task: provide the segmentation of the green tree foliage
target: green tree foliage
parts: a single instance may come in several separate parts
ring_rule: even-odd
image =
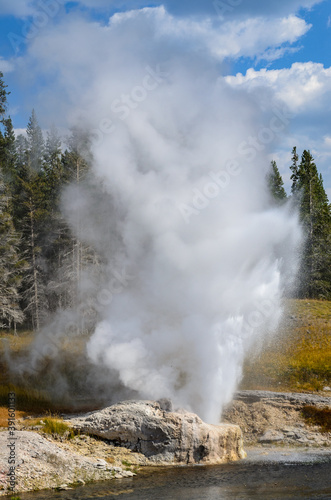
[[[300,274],[299,296],[309,298],[331,298],[331,258],[330,247],[331,225],[331,211],[327,196],[323,186],[322,176],[318,174],[317,168],[313,158],[309,150],[305,150],[302,155],[300,164],[296,163],[298,162],[295,147],[293,151],[292,178],[292,191],[295,202],[299,210],[300,218],[304,232],[305,238],[305,242],[303,250]]]
[[[292,152],[292,165],[289,167],[292,172],[291,178],[292,182],[291,191],[294,195],[298,188],[297,184],[299,176],[299,167],[298,165],[299,157],[297,153],[296,147],[293,147]]]
[[[62,302],[74,311],[81,309],[78,316],[82,320],[81,324],[77,324],[77,333],[79,334],[84,330],[84,326],[94,314],[93,308],[88,305],[89,300],[86,296],[86,290],[81,285],[83,281],[88,282],[88,279],[83,280],[90,272],[92,268],[99,269],[99,260],[95,251],[84,240],[84,235],[87,231],[86,222],[77,207],[73,207],[71,211],[71,226],[74,227],[74,234],[68,231],[63,239],[64,243],[60,254],[61,266],[59,270],[62,287]],[[90,139],[89,135],[85,130],[74,128],[68,140],[68,147],[62,156],[63,170],[64,175],[61,190],[67,184],[68,188],[76,199],[79,195],[82,199],[84,190],[88,185],[88,193],[92,189],[89,176],[92,159],[90,151]],[[84,303],[84,308],[79,306]]]
[[[280,204],[284,202],[287,198],[286,192],[284,188],[284,183],[277,166],[276,161],[272,160],[270,167],[270,171],[267,178],[268,183],[268,187],[271,195],[276,204]]]
[[[9,95],[9,91],[8,93],[6,89],[7,88],[7,84],[6,86],[3,79],[3,74],[0,70],[0,114],[1,120],[5,114],[7,105],[7,95]]]
[[[11,327],[13,324],[16,330],[16,323],[22,323],[24,316],[19,305],[19,288],[21,283],[22,271],[25,262],[20,258],[18,250],[19,244],[19,235],[15,230],[11,214],[12,206],[11,193],[9,180],[11,172],[14,168],[15,158],[15,139],[11,120],[5,116],[8,91],[6,91],[6,86],[3,81],[3,76],[0,72],[0,122],[1,126],[0,131],[0,327]]]
[[[17,157],[13,187],[13,215],[15,226],[21,235],[21,251],[24,255],[29,265],[24,275],[21,297],[24,310],[33,327],[39,330],[44,312],[48,308],[45,293],[45,262],[43,252],[46,244],[45,239],[44,222],[48,217],[47,187],[47,181],[43,167],[44,143],[43,136],[34,111],[33,111],[27,127],[27,139],[19,137],[17,141]]]
[[[0,171],[0,327],[16,327],[16,323],[23,323],[24,316],[19,305],[19,290],[22,279],[22,273],[25,263],[19,256],[19,237],[14,227],[10,211],[10,195],[6,192],[6,188]]]
[[[0,270],[3,286],[2,291],[3,307],[0,303],[0,316],[8,325],[12,322],[19,322],[25,315],[25,326],[39,329],[49,314],[60,308],[77,309],[82,302],[82,290],[81,283],[86,275],[98,260],[94,251],[84,241],[84,221],[78,210],[74,210],[76,220],[71,222],[75,230],[75,235],[70,229],[62,213],[62,194],[66,186],[73,185],[78,189],[83,189],[87,182],[91,162],[89,134],[85,130],[73,129],[68,142],[68,148],[63,154],[61,140],[55,127],[50,127],[45,140],[34,109],[27,125],[26,135],[19,135],[16,140],[10,117],[5,117],[7,91],[0,72],[0,170],[2,178],[0,200],[0,238]],[[12,314],[7,307],[5,312],[5,304],[11,304]]]
[[[30,169],[38,173],[42,170],[43,165],[44,151],[45,146],[41,128],[40,129],[35,111],[33,109],[27,128],[27,143],[28,147],[26,151],[27,156],[27,160]]]
[[[77,333],[81,333],[93,316],[94,283],[101,283],[109,256],[103,253],[102,246],[96,251],[92,248],[88,228],[98,221],[100,207],[108,206],[107,210],[113,210],[111,200],[103,198],[101,183],[90,180],[91,153],[89,132],[77,128],[72,130],[64,153],[59,135],[54,126],[49,129],[45,140],[34,109],[28,122],[26,135],[15,136],[12,121],[6,114],[7,98],[7,89],[0,72],[0,327],[11,327],[24,320],[24,326],[40,328],[47,315],[61,308],[72,309],[83,322],[77,325]],[[331,211],[322,180],[310,152],[305,150],[300,161],[296,148],[292,149],[291,181],[292,201],[299,213],[302,226],[305,235],[298,292],[299,297],[320,298],[331,298]],[[281,205],[287,198],[283,181],[275,161],[272,160],[267,178],[270,194],[275,205]],[[82,215],[80,206],[70,201],[89,199],[89,205],[95,207],[92,214],[86,212]],[[64,199],[69,207],[66,220],[63,214],[62,204]],[[97,247],[98,241],[92,244]]]

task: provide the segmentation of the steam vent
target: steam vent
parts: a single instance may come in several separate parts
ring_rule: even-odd
[[[127,401],[115,404],[100,411],[92,412],[81,417],[71,419],[70,423],[74,428],[102,438],[108,440],[113,444],[141,453],[156,464],[218,464],[240,459],[246,457],[243,448],[242,434],[239,426],[229,424],[213,425],[204,423],[197,415],[183,410],[172,411],[170,400],[162,400],[157,402],[147,401]]]

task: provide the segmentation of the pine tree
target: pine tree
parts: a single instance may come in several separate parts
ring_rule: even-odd
[[[292,186],[291,189],[293,195],[297,190],[297,184],[299,176],[299,167],[298,165],[299,157],[297,153],[296,147],[293,147],[292,152],[292,164],[290,168],[292,172],[291,178],[292,182]]]
[[[287,198],[286,192],[284,188],[284,183],[277,166],[276,161],[272,160],[270,167],[270,171],[267,178],[268,183],[268,187],[273,200],[276,204],[280,204],[284,202]]]
[[[70,243],[72,237],[67,224],[61,212],[61,193],[64,186],[67,182],[67,177],[62,160],[61,141],[58,132],[53,125],[47,135],[44,159],[45,190],[45,195],[47,202],[47,209],[48,215],[46,220],[44,230],[48,237],[48,245],[46,246],[44,254],[47,261],[47,292],[49,307],[51,311],[65,307],[64,290],[64,284],[59,277],[59,270],[62,266],[63,255]]]
[[[62,247],[62,254],[61,258],[62,266],[60,270],[62,286],[62,292],[65,304],[75,311],[87,300],[82,295],[82,286],[83,277],[93,269],[98,267],[98,257],[95,251],[83,241],[84,229],[84,220],[79,211],[74,210],[74,218],[71,222],[74,229],[74,235],[70,232],[67,236],[66,244]],[[91,188],[89,181],[89,172],[92,159],[90,152],[90,140],[88,134],[83,130],[73,129],[68,142],[69,147],[65,152],[62,159],[64,172],[64,179],[70,188],[75,190],[75,196],[83,196],[83,190],[86,188],[89,192]],[[77,334],[81,333],[84,329],[85,320],[89,321],[94,314],[86,306],[79,315],[82,320],[82,324],[77,326]]]
[[[299,293],[300,297],[313,298],[329,298],[331,295],[331,283],[330,279],[331,257],[330,252],[331,216],[330,206],[323,185],[322,176],[318,174],[317,168],[310,151],[305,150],[302,155],[300,164],[294,174],[292,189],[295,201],[298,207],[301,221],[305,236],[305,243],[302,258],[300,274],[300,282]]]
[[[27,157],[28,143],[26,138],[21,134],[19,134],[16,140],[15,147],[16,145],[17,165],[20,167],[27,164]]]
[[[7,86],[5,84],[3,80],[3,75],[0,71],[0,166],[2,170],[2,177],[4,174],[4,167],[6,159],[6,133],[4,130],[6,121],[7,95],[10,94],[6,90]]]
[[[6,327],[11,328],[13,324],[16,332],[16,325],[23,322],[24,316],[19,305],[19,294],[18,290],[21,284],[23,267],[25,263],[19,256],[19,237],[15,230],[10,213],[10,201],[0,170],[0,328]]]
[[[15,230],[11,213],[12,206],[9,185],[5,182],[10,176],[11,172],[14,168],[15,158],[15,139],[11,119],[6,117],[7,94],[9,94],[6,90],[7,86],[3,83],[3,75],[0,71],[0,122],[1,126],[0,131],[0,327],[6,327],[10,328],[13,324],[16,332],[16,323],[22,323],[24,316],[19,305],[19,296],[18,289],[21,283],[22,269],[24,266],[24,261],[20,259],[18,250],[19,242],[19,236]]]
[[[7,86],[4,82],[3,79],[3,74],[0,70],[0,114],[1,120],[5,114],[7,106],[7,96],[11,93],[6,90]]]
[[[43,222],[47,217],[47,203],[45,193],[45,178],[43,167],[44,143],[41,130],[33,110],[27,129],[27,139],[19,137],[17,141],[17,154],[16,175],[14,185],[14,205],[13,212],[16,229],[22,234],[21,249],[29,265],[25,274],[22,285],[22,303],[25,311],[30,318],[33,329],[39,329],[47,304],[45,293],[45,261],[42,254],[44,235],[42,231]]]
[[[17,157],[16,146],[16,140],[13,126],[12,121],[10,117],[3,120],[4,128],[4,146],[3,167],[5,182],[10,184],[14,181]]]
[[[41,128],[38,123],[37,117],[34,109],[33,109],[27,128],[27,144],[28,142],[27,156],[30,168],[36,172],[38,172],[42,169],[43,165],[44,150],[45,146]]]

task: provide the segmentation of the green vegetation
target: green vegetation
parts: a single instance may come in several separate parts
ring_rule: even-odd
[[[331,210],[326,193],[323,186],[322,176],[318,174],[317,168],[310,151],[305,150],[302,155],[300,164],[298,164],[298,156],[295,148],[293,148],[292,167],[292,193],[294,204],[299,212],[302,227],[304,231],[305,241],[301,260],[300,277],[298,292],[298,298],[310,298],[331,299]]]
[[[51,127],[45,140],[34,109],[27,125],[27,135],[15,137],[12,121],[6,114],[7,97],[8,93],[0,71],[0,328],[7,329],[25,328],[39,330],[57,308],[76,310],[80,299],[78,293],[80,280],[90,264],[97,261],[96,252],[74,236],[63,216],[60,208],[62,192],[70,185],[72,189],[83,189],[91,163],[91,156],[89,152],[90,139],[83,130],[72,130],[70,137],[64,139],[69,146],[63,153],[61,140],[55,128]],[[80,219],[79,209],[76,216],[84,235],[84,221]],[[86,314],[94,315],[90,307]],[[77,326],[78,334],[83,329]]]
[[[69,137],[61,139],[55,127],[50,127],[45,138],[33,109],[27,125],[27,134],[15,137],[12,121],[6,112],[8,91],[0,71],[0,328],[9,330],[24,329],[39,330],[58,309],[76,312],[81,303],[80,284],[88,271],[91,283],[100,281],[100,264],[104,257],[84,242],[85,226],[86,222],[81,215],[79,208],[71,210],[70,217],[75,218],[75,226],[79,228],[79,236],[73,234],[61,210],[61,197],[66,196],[70,199],[77,191],[89,198],[95,209],[95,217],[98,217],[98,203],[102,197],[102,186],[88,178],[92,162],[91,147],[92,136],[84,129],[72,129]],[[292,206],[298,210],[305,237],[297,298],[331,299],[331,211],[321,177],[309,151],[303,151],[301,161],[294,147],[291,168],[292,175]],[[282,205],[287,199],[283,181],[275,161],[272,161],[266,178],[271,197],[277,205]],[[86,298],[88,305],[79,309],[79,324],[74,326],[79,334],[91,327],[97,313]],[[63,152],[63,141],[68,146]]]
[[[75,436],[75,431],[64,422],[60,420],[52,418],[47,418],[43,420],[43,427],[42,429],[45,433],[53,435],[54,434],[61,436],[67,435],[68,438],[71,438]]]
[[[308,149],[303,151],[300,164],[296,148],[295,146],[292,151],[292,165],[290,166],[292,183],[290,200],[294,209],[298,212],[304,237],[304,242],[301,254],[301,264],[299,272],[299,278],[296,293],[297,298],[331,299],[331,207],[324,189],[322,176],[318,172],[314,159]],[[275,161],[272,161],[267,179],[270,195],[276,205],[282,205],[287,198],[283,185],[283,181]]]
[[[50,411],[54,410],[54,406],[51,402],[47,395],[41,392],[29,387],[21,387],[10,385],[0,385],[0,406],[4,407],[8,405],[8,392],[15,392],[16,396],[16,409],[19,411],[23,411],[35,413],[41,412]]]
[[[331,301],[305,300],[290,300],[288,303],[287,312],[278,335],[256,352],[250,352],[244,366],[244,375],[241,387],[245,389],[257,389],[293,391],[299,392],[304,391],[319,391],[331,384]]]
[[[331,408],[317,408],[314,406],[305,406],[302,411],[302,414],[306,422],[311,425],[316,425],[321,427],[321,432],[331,432]]]
[[[301,392],[306,391],[320,391],[326,386],[331,386],[331,302],[327,301],[291,299],[286,302],[286,313],[279,333],[261,347],[257,346],[253,352],[249,353],[244,365],[244,375],[241,385],[241,389],[258,389]],[[46,364],[41,380],[26,377],[14,386],[10,385],[5,363],[0,371],[0,406],[3,406],[3,415],[0,410],[0,425],[6,425],[7,417],[8,392],[14,391],[17,396],[17,411],[23,411],[33,415],[46,415],[73,411],[73,407],[63,401],[55,402],[51,400],[47,393],[41,390],[36,390],[47,378],[48,365]],[[78,351],[83,350],[84,341],[80,347],[76,344],[69,344],[61,353],[61,371],[68,374],[68,380],[74,380],[78,378],[78,371],[83,362]],[[20,356],[27,348],[32,338],[32,332],[26,332],[22,337],[6,334],[10,351],[15,356]],[[81,409],[87,411],[93,409],[87,406]]]
[[[271,195],[276,204],[281,204],[287,199],[287,195],[284,187],[284,183],[276,163],[273,159],[270,165],[270,171],[267,177],[268,187]]]
[[[73,394],[77,394],[82,366],[87,366],[83,353],[84,333],[95,324],[97,312],[91,300],[94,291],[89,289],[82,306],[79,283],[83,280],[98,284],[102,278],[102,256],[84,242],[85,224],[78,207],[70,216],[75,218],[80,237],[73,234],[60,209],[62,194],[72,197],[78,191],[89,197],[98,217],[98,200],[102,198],[102,186],[87,182],[92,161],[90,150],[91,138],[85,130],[72,129],[70,137],[64,138],[68,148],[63,152],[62,141],[55,128],[51,127],[45,139],[33,109],[27,127],[27,136],[15,136],[12,122],[6,111],[8,91],[0,71],[0,335],[0,405],[7,406],[8,392],[15,391],[17,395],[17,410],[38,413],[60,411],[60,403],[54,404],[44,389],[51,386],[60,371],[69,384]],[[292,175],[291,206],[298,211],[305,239],[296,298],[310,300],[291,300],[291,314],[297,319],[285,321],[278,336],[257,353],[251,353],[245,364],[242,387],[300,391],[319,390],[330,384],[330,346],[331,290],[331,211],[322,180],[310,151],[303,151],[300,162],[298,152],[293,147],[291,168]],[[24,357],[33,338],[33,332],[40,329],[58,309],[71,312],[67,328],[76,335],[74,345],[66,345],[66,333],[54,321],[49,328],[49,335],[58,334],[55,348],[57,352],[56,363],[45,352],[40,357],[36,374],[20,374],[17,368]],[[276,162],[272,160],[267,180],[270,195],[276,205],[281,205],[288,200]],[[11,363],[15,368],[15,376],[8,370]],[[61,410],[65,411],[66,401],[61,401]]]
[[[79,433],[77,433],[67,424],[61,419],[57,417],[48,416],[48,417],[40,419],[41,418],[30,419],[26,421],[25,425],[29,427],[37,427],[35,426],[41,427],[41,431],[47,434],[54,435],[63,436],[70,440],[72,438]]]
[[[130,462],[126,460],[122,460],[122,464],[124,467],[126,471],[132,471],[130,472],[138,473],[139,471],[139,467],[135,466]]]

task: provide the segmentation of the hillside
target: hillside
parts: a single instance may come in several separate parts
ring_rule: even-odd
[[[308,391],[323,391],[323,389],[331,386],[331,302],[314,300],[288,300],[279,333],[247,356],[244,368],[244,375],[241,385],[241,389],[252,389],[301,392]]]

